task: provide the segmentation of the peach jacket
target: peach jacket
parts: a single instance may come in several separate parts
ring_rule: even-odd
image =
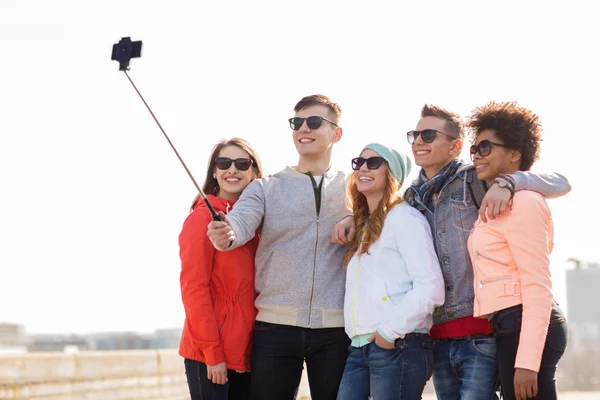
[[[549,262],[549,255],[553,246],[553,225],[550,210],[544,198],[538,193],[531,191],[520,191],[515,193],[512,208],[499,217],[486,223],[478,219],[468,241],[469,251],[474,269],[474,288],[475,294],[474,317],[482,317],[519,304],[523,304],[523,315],[515,368],[523,368],[538,372],[540,365],[548,328],[553,299]]]

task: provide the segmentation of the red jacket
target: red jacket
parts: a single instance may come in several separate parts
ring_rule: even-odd
[[[227,369],[249,371],[253,327],[256,314],[254,303],[255,296],[254,281],[254,259],[258,242],[258,235],[241,247],[225,252],[216,251],[207,236],[207,227],[212,218],[204,202],[200,199],[192,212],[185,221],[179,239],[182,268],[180,278],[182,297],[186,317],[179,350],[182,357],[199,361],[212,366],[226,361]],[[209,201],[216,211],[227,212],[235,202],[208,195]]]

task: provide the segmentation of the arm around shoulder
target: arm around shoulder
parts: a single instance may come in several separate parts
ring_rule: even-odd
[[[518,171],[510,175],[515,180],[515,191],[526,190],[531,190],[539,193],[546,198],[555,198],[560,197],[566,194],[571,190],[571,186],[567,178],[560,174],[553,172],[544,172]]]

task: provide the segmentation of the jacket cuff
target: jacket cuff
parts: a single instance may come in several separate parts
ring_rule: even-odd
[[[527,177],[522,171],[518,171],[509,175],[511,176],[509,177],[513,178],[515,184],[514,187],[514,191],[528,190],[529,188]]]
[[[226,361],[224,351],[222,346],[219,344],[208,348],[204,351],[205,361],[207,366],[213,366],[222,363]]]
[[[540,362],[532,362],[529,360],[524,360],[520,359],[517,355],[517,358],[514,367],[517,368],[525,369],[533,371],[537,373],[539,373],[540,366]]]

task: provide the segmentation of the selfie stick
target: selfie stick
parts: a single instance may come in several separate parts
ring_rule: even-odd
[[[141,57],[142,42],[140,41],[132,42],[129,37],[123,37],[118,43],[113,45],[112,55],[111,60],[117,60],[120,64],[119,70],[124,72],[129,81],[139,96],[171,147],[198,191],[209,210],[214,221],[221,221],[221,217],[216,212],[210,203],[206,195],[200,187],[193,176],[158,120],[127,72],[129,69],[129,61],[133,58]]]

